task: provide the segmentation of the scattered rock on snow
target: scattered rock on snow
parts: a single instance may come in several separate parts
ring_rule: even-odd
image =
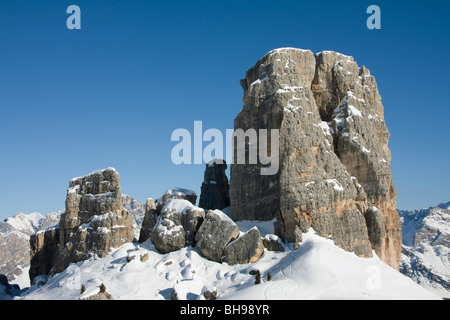
[[[224,254],[223,261],[231,265],[238,264],[253,263],[259,260],[263,254],[264,250],[264,246],[261,237],[260,233],[257,227],[254,227],[247,232],[242,235],[237,239],[233,241],[226,246],[224,250]]]

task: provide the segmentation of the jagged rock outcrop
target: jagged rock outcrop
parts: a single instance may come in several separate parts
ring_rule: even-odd
[[[134,241],[132,216],[124,209],[121,195],[120,178],[116,170],[112,168],[96,171],[85,176],[71,179],[67,193],[65,213],[61,215],[59,227],[59,244],[52,270],[56,273],[63,271],[70,263],[84,260],[94,256],[102,257],[106,256],[111,248],[116,248],[125,243]]]
[[[197,243],[196,245],[203,256],[211,260],[218,262],[222,262],[222,258],[225,247],[239,236],[240,232],[238,227],[235,222],[219,210],[209,210],[195,237]]]
[[[303,234],[311,227],[320,235],[326,237],[331,236],[337,245],[360,256],[371,257],[373,249],[389,265],[398,268],[401,248],[401,230],[398,215],[395,210],[396,194],[390,171],[390,153],[387,145],[389,136],[384,120],[383,108],[374,78],[365,67],[359,68],[353,58],[338,53],[326,51],[315,55],[310,51],[292,48],[281,48],[269,52],[252,67],[241,82],[244,92],[244,108],[235,120],[235,129],[279,129],[279,171],[272,175],[260,175],[262,164],[232,164],[231,169],[230,192],[232,214],[234,220],[270,220],[276,217],[275,233],[288,242],[299,243]],[[376,207],[382,215],[374,217],[371,210],[368,218],[370,234],[366,224],[366,214],[371,207]],[[271,150],[271,139],[268,137],[268,149]]]
[[[167,253],[178,250],[187,246],[195,246],[195,236],[199,228],[205,217],[205,211],[201,208],[196,207],[189,201],[182,199],[170,199],[165,202],[164,206],[152,231],[150,237],[157,250],[162,253]]]
[[[230,243],[225,247],[223,255],[223,261],[231,265],[239,264],[252,263],[256,262],[260,259],[264,252],[264,246],[261,237],[260,233],[257,227],[253,227],[253,228],[241,235],[235,240]]]
[[[227,168],[227,164],[224,160],[214,159],[207,163],[204,175],[204,181],[201,187],[201,193],[199,202],[199,206],[206,210],[223,209],[230,206],[229,187],[228,179],[225,172]]]

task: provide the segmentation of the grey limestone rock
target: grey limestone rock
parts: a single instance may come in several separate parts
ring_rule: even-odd
[[[175,251],[187,246],[195,246],[195,236],[205,217],[205,212],[202,208],[198,208],[188,201],[183,199],[169,199],[165,204],[151,233],[150,237],[156,248],[159,252],[164,253]]]
[[[240,234],[239,229],[235,222],[219,210],[209,210],[195,237],[197,244],[196,244],[202,255],[209,259],[221,263],[224,250],[228,243],[237,238]]]
[[[195,192],[191,190],[186,189],[177,187],[175,187],[168,190],[164,193],[162,197],[156,199],[156,210],[157,214],[159,214],[164,206],[165,202],[169,200],[170,199],[182,199],[186,200],[190,202],[194,205],[196,204],[197,196]]]
[[[275,233],[286,241],[296,243],[301,242],[302,234],[312,226],[320,236],[332,236],[336,244],[345,249],[366,257],[372,256],[372,248],[389,265],[397,269],[401,250],[401,230],[398,215],[395,211],[396,195],[390,168],[390,153],[387,145],[389,136],[384,121],[383,108],[374,78],[365,67],[359,68],[353,58],[339,53],[327,51],[314,55],[311,51],[293,48],[280,48],[269,52],[247,71],[246,78],[240,81],[244,90],[243,109],[235,120],[235,129],[279,129],[279,170],[275,175],[264,176],[260,174],[261,164],[232,164],[230,186],[231,209],[234,220],[270,220],[276,217]],[[383,223],[376,226],[384,232],[369,230],[385,237],[376,244],[369,241],[375,237],[367,229],[365,215],[371,206],[377,207],[383,215]]]
[[[158,215],[156,211],[156,205],[152,198],[149,198],[146,200],[144,217],[141,229],[140,231],[139,242],[143,242],[150,238],[153,229],[156,223],[156,221],[158,217]]]
[[[65,213],[61,215],[58,250],[55,259],[52,271],[56,273],[63,271],[70,263],[85,260],[93,256],[105,257],[111,248],[116,248],[127,242],[132,242],[134,237],[132,216],[124,209],[121,195],[120,178],[116,170],[111,167],[103,170],[99,170],[82,177],[71,179],[67,193]]]
[[[60,233],[60,229],[56,227],[57,228],[50,228],[46,230],[43,230],[35,234],[30,237],[30,264],[29,275],[31,284],[33,284],[35,278],[39,275],[44,275],[49,274],[53,266],[58,250],[59,239]]]
[[[260,233],[257,227],[254,227],[242,235],[238,238],[227,245],[224,250],[224,254],[223,261],[231,265],[249,263],[253,263],[259,260],[262,256],[264,252],[264,246],[261,237]]]

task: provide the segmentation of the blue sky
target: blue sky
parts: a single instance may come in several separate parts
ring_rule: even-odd
[[[148,197],[158,197],[167,189],[175,186],[193,189],[199,194],[205,165],[173,165],[170,156],[174,143],[169,139],[176,128],[193,129],[195,119],[203,121],[203,129],[214,128],[222,130],[233,127],[233,121],[242,108],[242,90],[238,82],[258,59],[271,49],[288,46],[319,51],[332,50],[353,56],[359,65],[366,65],[376,77],[385,109],[386,122],[391,134],[392,170],[398,193],[398,207],[403,209],[422,208],[450,200],[449,135],[450,104],[448,99],[450,6],[448,1],[331,1],[271,0],[228,1],[60,0],[1,0],[0,5],[0,219],[20,211],[45,213],[64,208],[65,194],[70,179],[101,168],[115,167],[121,175],[122,191],[143,202]],[[382,30],[368,30],[366,9],[371,3],[381,7]],[[66,9],[73,3],[81,8],[81,30],[68,30]]]

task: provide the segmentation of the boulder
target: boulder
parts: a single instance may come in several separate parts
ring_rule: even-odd
[[[218,296],[218,293],[217,288],[214,287],[204,286],[202,290],[202,295],[204,299],[209,301],[212,300],[216,300]]]
[[[171,291],[171,300],[197,300],[201,299],[203,292],[204,284],[198,280],[190,279],[184,279],[174,285]]]
[[[257,227],[254,227],[247,232],[243,234],[238,238],[227,245],[224,250],[224,254],[223,261],[231,265],[239,264],[252,263],[256,262],[260,259],[264,252],[264,246],[261,237],[260,233]]]
[[[197,196],[195,192],[191,190],[186,189],[177,187],[175,187],[168,190],[164,193],[162,197],[158,198],[156,201],[156,210],[158,214],[159,214],[164,206],[165,202],[169,200],[170,199],[182,199],[186,200],[190,202],[194,205],[196,204]]]
[[[114,299],[111,294],[105,291],[106,292],[99,292],[90,296],[83,298],[79,299],[81,300],[86,301],[103,301],[114,300]]]
[[[204,180],[201,187],[201,193],[199,203],[199,207],[206,209],[204,210],[217,209],[221,210],[230,206],[229,187],[228,179],[225,172],[227,168],[227,164],[224,160],[214,159],[207,163],[204,175]]]
[[[172,198],[165,202],[165,204],[151,233],[150,236],[157,250],[162,253],[166,253],[178,250],[187,246],[195,246],[195,236],[205,216],[204,210],[195,206],[188,200]]]
[[[202,255],[211,260],[218,262],[222,262],[222,258],[224,250],[228,243],[237,238],[240,234],[239,229],[235,222],[222,212],[219,210],[209,210],[195,237],[197,242],[197,246]]]
[[[269,251],[284,251],[285,249],[282,243],[280,238],[278,236],[271,234],[269,234],[265,236],[262,241],[265,248]]]

